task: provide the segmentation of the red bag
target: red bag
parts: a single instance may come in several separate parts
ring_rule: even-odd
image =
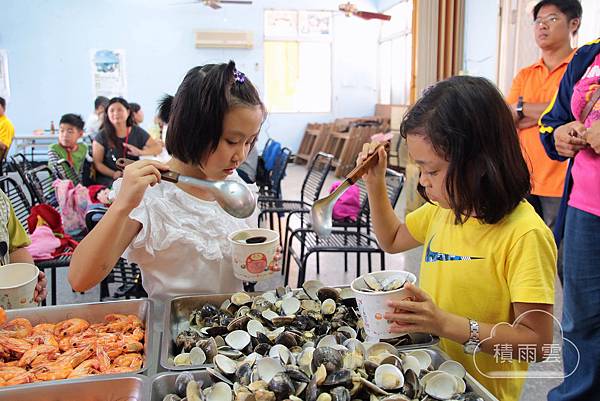
[[[78,243],[71,236],[65,233],[60,214],[55,208],[47,204],[40,204],[31,208],[30,215],[27,220],[29,233],[32,234],[38,226],[39,217],[50,227],[54,234],[60,241],[60,246],[51,254],[55,258],[62,256],[71,256]]]

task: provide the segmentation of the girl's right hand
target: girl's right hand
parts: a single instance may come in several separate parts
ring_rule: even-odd
[[[139,205],[148,186],[153,186],[161,181],[161,171],[169,171],[169,167],[162,163],[151,160],[139,160],[129,165],[124,169],[123,178],[118,195],[113,205],[117,205],[127,210],[132,210]]]
[[[574,157],[579,151],[587,146],[587,143],[585,139],[586,128],[580,121],[574,121],[557,128],[554,133],[555,147],[559,155],[566,157]]]
[[[379,159],[378,162],[368,169],[366,173],[362,177],[366,184],[370,184],[374,183],[379,180],[384,180],[386,171],[387,163],[387,152],[385,151],[385,147],[380,147],[378,151],[378,155]],[[358,165],[364,161],[367,157],[375,151],[375,149],[380,142],[372,142],[363,144],[363,147],[357,158],[356,165]]]

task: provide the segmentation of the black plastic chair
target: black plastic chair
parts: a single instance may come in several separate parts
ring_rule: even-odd
[[[43,203],[48,204],[56,208],[59,206],[54,189],[52,185],[58,177],[56,173],[47,166],[41,166],[25,171],[25,175],[27,182],[29,182],[33,192],[32,193],[36,199],[34,203]]]
[[[118,262],[113,268],[107,277],[102,280],[100,284],[100,302],[107,299],[134,298],[142,298],[148,296],[141,283],[141,273],[136,264],[130,264],[124,258],[119,258]],[[90,210],[86,213],[86,226],[90,232],[106,213],[107,207],[98,207]],[[121,284],[111,296],[109,285],[112,283]]]
[[[7,176],[4,176],[0,178],[1,186],[11,202],[17,218],[23,227],[27,230],[28,225],[27,220],[31,211],[31,205],[20,185],[13,179]],[[57,289],[56,268],[69,266],[71,258],[70,256],[61,256],[53,259],[40,261],[34,261],[36,266],[42,271],[52,268],[51,283],[51,304],[56,306],[57,298]],[[45,306],[46,301],[43,302]]]
[[[261,198],[275,198],[280,199],[282,196],[281,184],[286,174],[287,167],[293,155],[291,150],[284,146],[280,151],[276,158],[273,168],[269,174],[269,186],[259,191]]]
[[[35,199],[35,191],[32,185],[27,177],[25,172],[29,170],[33,169],[33,165],[27,158],[23,153],[18,153],[10,157],[9,164],[12,170],[18,173],[22,181],[25,185],[29,193],[32,197],[32,203],[36,203],[37,199]]]
[[[61,159],[52,166],[54,169],[58,178],[65,180],[69,180],[73,182],[74,185],[80,184],[81,182],[80,176],[76,172],[68,161],[64,159]]]
[[[289,270],[292,257],[297,264],[299,269],[297,284],[298,288],[304,283],[308,258],[314,253],[318,256],[321,252],[336,253],[347,253],[351,252],[357,254],[357,267],[356,276],[360,276],[361,265],[360,254],[365,253],[369,254],[369,273],[372,269],[371,262],[371,254],[378,254],[380,258],[381,270],[385,270],[385,254],[379,246],[375,238],[370,235],[371,229],[370,215],[368,208],[368,201],[365,199],[361,213],[365,215],[368,222],[365,226],[366,232],[361,231],[361,225],[357,225],[358,230],[348,230],[348,227],[333,229],[331,235],[326,238],[320,238],[310,227],[303,227],[293,230],[287,243],[284,264],[285,277],[284,284],[287,285],[289,278]],[[388,198],[394,208],[397,202],[404,183],[404,175],[387,168],[386,175],[386,183]],[[300,251],[296,252],[293,247],[294,238],[300,243]],[[317,273],[319,273],[319,267],[317,263]]]

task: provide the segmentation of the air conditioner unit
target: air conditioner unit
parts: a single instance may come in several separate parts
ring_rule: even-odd
[[[238,31],[195,31],[195,48],[247,48],[253,48],[253,36],[252,32]]]

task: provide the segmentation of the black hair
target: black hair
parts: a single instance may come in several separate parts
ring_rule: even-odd
[[[159,101],[157,110],[158,112],[158,116],[163,123],[168,124],[169,119],[172,105],[174,97],[168,94],[164,94]]]
[[[457,224],[462,223],[474,214],[479,220],[489,224],[495,224],[512,211],[530,192],[530,174],[523,156],[512,114],[497,88],[485,78],[457,76],[440,82],[428,89],[404,117],[399,131],[404,138],[408,135],[422,135],[429,141],[437,154],[449,162],[445,183],[448,200]],[[419,193],[428,201],[425,188],[419,185]]]
[[[99,96],[95,98],[94,105],[95,109],[97,109],[101,106],[104,106],[106,109],[110,100],[107,97],[103,96]]]
[[[108,103],[106,107],[106,111],[103,122],[102,127],[102,131],[107,137],[109,143],[111,147],[115,147],[118,142],[118,138],[116,132],[116,128],[109,119],[109,115],[108,110],[112,104],[119,103],[128,110],[130,111],[129,115],[126,121],[126,126],[130,127],[135,125],[133,118],[133,114],[131,111],[131,106],[124,98],[120,97],[113,97]]]
[[[231,60],[229,63],[215,64],[194,67],[187,73],[178,89],[173,101],[170,117],[168,121],[168,134],[166,138],[167,152],[183,162],[200,165],[205,157],[216,150],[222,134],[224,117],[227,111],[236,106],[254,107],[259,106],[265,116],[266,111],[257,90],[247,77],[235,69],[235,63]]]
[[[3,106],[1,107],[6,108],[6,102],[4,98],[2,97],[0,97],[0,106]]]
[[[140,111],[141,110],[141,106],[137,103],[135,103],[131,102],[130,104],[129,102],[130,108],[132,113],[136,113]]]
[[[568,22],[576,18],[581,20],[582,14],[582,8],[579,0],[540,0],[535,6],[532,13],[533,15],[533,20],[537,19],[537,16],[541,8],[547,5],[553,5],[558,8],[561,12],[567,16]],[[578,29],[573,32],[577,33]]]
[[[81,116],[76,114],[69,113],[62,116],[60,120],[60,124],[68,124],[73,126],[80,130],[84,130],[84,122]]]

